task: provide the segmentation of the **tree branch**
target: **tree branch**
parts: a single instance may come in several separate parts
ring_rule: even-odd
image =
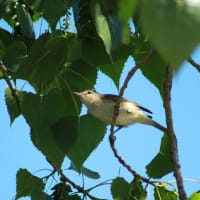
[[[51,161],[46,157],[47,162],[53,167],[53,170],[54,172],[57,171],[59,175],[60,175],[63,182],[67,182],[72,185],[76,190],[77,188],[77,191],[81,193],[86,194],[85,190],[81,187],[77,185],[72,181],[69,179],[64,175],[62,170],[59,170],[59,172],[52,161]]]
[[[170,152],[171,156],[170,156],[172,164],[174,168],[174,175],[177,181],[178,191],[180,196],[180,200],[185,200],[187,199],[183,184],[183,181],[180,168],[181,168],[179,161],[178,154],[177,143],[177,139],[174,132],[172,120],[172,113],[170,101],[171,101],[171,94],[170,94],[172,83],[172,70],[170,66],[168,66],[166,72],[166,77],[164,85],[164,106],[166,115],[167,127],[168,134],[170,141]]]
[[[196,63],[190,56],[187,61],[192,65],[200,72],[200,64]]]
[[[116,122],[117,117],[119,113],[119,109],[120,101],[123,95],[124,91],[127,87],[130,80],[139,67],[150,59],[156,51],[155,49],[154,49],[150,51],[141,61],[136,64],[136,66],[131,69],[128,74],[121,89],[118,97],[113,115],[110,131],[109,140],[111,148],[115,156],[122,165],[134,176],[139,178],[145,182],[148,183],[153,184],[147,178],[143,177],[140,175],[135,172],[137,171],[132,170],[130,166],[127,164],[126,163],[120,155],[118,154],[116,149],[114,145],[115,140],[114,135],[114,126]]]
[[[8,71],[6,67],[4,65],[2,60],[0,60],[0,70],[2,71],[4,80],[7,82],[9,89],[10,87],[11,93],[12,95],[15,100],[15,101],[17,105],[17,107],[20,113],[21,113],[20,102],[19,98],[16,92],[16,90],[13,86],[9,78],[8,77]]]

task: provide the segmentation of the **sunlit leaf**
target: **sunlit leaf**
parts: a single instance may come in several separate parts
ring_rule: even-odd
[[[153,1],[146,0],[142,0],[140,5],[141,11],[141,24],[145,34],[151,41],[168,64],[177,69],[191,53],[200,41],[199,33],[200,29],[200,22],[199,17],[200,9],[199,2],[193,4],[188,1],[186,3],[179,1],[173,1],[151,0]]]
[[[98,0],[94,0],[93,2],[92,0],[92,12],[94,20],[96,27],[97,32],[99,36],[103,41],[105,46],[105,48],[109,56],[110,55],[111,57],[112,43],[111,34],[108,22],[106,18],[103,14],[101,9],[100,2]]]
[[[192,196],[188,197],[188,200],[200,200],[200,192],[197,192],[192,194],[190,195]]]
[[[134,15],[134,12],[138,4],[138,0],[119,0],[118,3],[119,10],[119,14],[121,18],[124,22],[125,23],[126,23],[128,19]]]
[[[178,194],[174,191],[172,191],[168,190],[166,186],[164,185],[157,185],[154,189],[154,196],[155,200],[176,200],[180,199],[178,198]]]

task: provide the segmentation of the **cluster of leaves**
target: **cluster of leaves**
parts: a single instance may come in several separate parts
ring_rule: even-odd
[[[200,21],[198,15],[200,8],[190,3],[180,1],[142,0],[109,0],[67,0],[0,0],[0,17],[8,23],[12,29],[13,34],[0,27],[0,57],[7,68],[11,80],[15,81],[22,79],[30,83],[35,90],[35,93],[16,90],[21,105],[17,105],[9,87],[5,91],[6,102],[11,121],[11,125],[18,115],[23,115],[31,129],[31,139],[36,148],[42,152],[54,165],[59,172],[61,168],[65,155],[74,163],[72,168],[93,178],[98,178],[99,175],[84,168],[83,163],[103,139],[106,129],[106,125],[89,115],[79,117],[81,106],[80,101],[74,96],[73,91],[80,91],[94,88],[99,69],[113,80],[117,88],[119,88],[119,80],[124,64],[129,56],[133,57],[137,63],[151,50],[156,48],[157,52],[141,68],[142,72],[158,89],[163,98],[163,85],[165,70],[168,63],[176,70],[200,41],[199,34]],[[72,194],[69,186],[63,183],[54,187],[54,192],[52,196],[43,193],[44,185],[42,179],[34,176],[24,169],[20,169],[17,174],[17,198],[30,195],[32,199],[81,199],[76,195]],[[162,139],[160,151],[147,167],[147,175],[151,178],[160,178],[174,170],[170,161],[169,138],[165,135]],[[147,194],[140,180],[135,178],[130,184],[120,177],[112,181],[111,191],[114,199],[145,199]],[[155,199],[177,199],[176,193],[167,189],[165,185],[158,185],[155,189]],[[65,21],[65,26],[56,29],[60,17],[65,16],[65,20],[70,20],[69,15],[72,7],[77,33],[72,33],[67,30],[69,22]],[[46,20],[51,30],[35,38],[35,31],[32,25],[42,18]],[[128,20],[132,20],[135,30],[134,34],[128,24]],[[198,193],[191,195],[190,200],[200,198]],[[4,78],[2,72],[0,72],[0,78]]]

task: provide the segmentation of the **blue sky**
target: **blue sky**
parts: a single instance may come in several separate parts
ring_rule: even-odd
[[[178,145],[182,174],[184,179],[191,179],[200,180],[200,162],[198,158],[199,154],[200,128],[200,94],[199,90],[200,80],[199,72],[188,63],[184,63],[179,72],[174,76],[172,91],[172,102],[174,129],[178,140]],[[1,162],[1,167],[0,174],[1,180],[0,185],[1,191],[1,198],[7,200],[15,199],[16,189],[15,179],[16,173],[19,168],[25,168],[37,176],[41,177],[48,174],[49,170],[37,172],[42,169],[51,169],[51,166],[46,162],[45,158],[33,145],[30,139],[29,128],[22,116],[17,118],[10,128],[9,116],[5,104],[4,95],[4,91],[7,86],[4,80],[0,80],[0,102],[1,136],[0,148]],[[151,126],[135,124],[121,130],[117,134],[116,147],[119,153],[132,168],[145,177],[145,167],[159,151],[162,133]],[[119,175],[123,177],[128,181],[132,181],[132,177],[128,171],[118,163],[111,150],[108,140],[109,125],[108,131],[104,139],[83,165],[101,174],[101,180],[92,180],[84,177],[85,188],[87,188],[108,179],[114,178]],[[128,87],[125,92],[124,97],[132,100],[140,104],[149,109],[153,112],[153,119],[165,126],[165,115],[161,98],[158,91],[142,74],[139,69],[129,83]],[[95,87],[98,92],[103,93],[110,93],[117,94],[118,92],[111,79],[99,72],[97,83]],[[109,186],[104,186],[93,191],[94,195],[100,198],[107,198],[111,199]],[[200,183],[190,182],[184,182],[185,187],[188,195],[200,189]],[[133,59],[129,57],[120,80],[121,86],[128,72],[134,65]],[[71,171],[65,170],[66,175],[79,185],[83,184],[82,177]],[[197,48],[192,55],[195,60],[200,64],[200,48]],[[167,181],[174,180],[173,174],[170,174],[161,179]],[[68,168],[70,163],[67,158],[63,164],[63,168]],[[46,191],[50,192],[51,181],[49,181]],[[19,81],[17,85],[19,90],[24,82]],[[26,83],[25,90],[32,90]],[[0,26],[6,27],[1,20]],[[150,189],[150,198],[154,194]],[[39,34],[39,23],[36,28]],[[86,109],[82,109],[84,114]],[[28,198],[20,198],[23,199],[30,199]]]

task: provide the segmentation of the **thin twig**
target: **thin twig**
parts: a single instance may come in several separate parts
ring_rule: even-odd
[[[196,63],[190,56],[187,61],[191,64],[200,72],[200,64]]]
[[[172,84],[172,70],[170,66],[168,66],[166,72],[166,77],[164,85],[164,106],[166,115],[167,127],[168,134],[170,141],[170,147],[171,161],[174,168],[174,175],[177,181],[177,185],[179,194],[180,196],[180,200],[185,200],[187,199],[183,184],[183,181],[180,168],[181,168],[179,161],[178,154],[177,143],[177,139],[174,132],[172,120],[172,113],[170,101],[171,101],[171,97],[170,93]]]
[[[15,101],[17,105],[18,110],[21,114],[20,102],[19,98],[16,92],[16,90],[13,86],[9,78],[8,77],[8,70],[3,63],[2,59],[1,61],[0,59],[0,70],[2,71],[4,80],[7,82],[9,89],[10,87],[11,93],[12,95],[15,100]]]
[[[156,51],[154,49],[150,51],[141,61],[136,64],[136,66],[131,69],[128,74],[120,91],[116,104],[115,109],[113,115],[110,131],[109,139],[111,148],[115,156],[122,165],[134,176],[139,178],[145,182],[148,183],[152,184],[148,179],[140,175],[130,167],[117,152],[117,151],[114,145],[115,140],[114,137],[114,127],[117,117],[119,113],[119,109],[120,101],[123,95],[125,89],[126,89],[131,78],[140,66],[149,60],[153,55]]]
[[[195,179],[183,179],[184,183],[186,181],[191,182],[200,183],[200,181]],[[171,180],[171,181],[166,182],[168,183],[173,183],[178,181],[175,180]]]

